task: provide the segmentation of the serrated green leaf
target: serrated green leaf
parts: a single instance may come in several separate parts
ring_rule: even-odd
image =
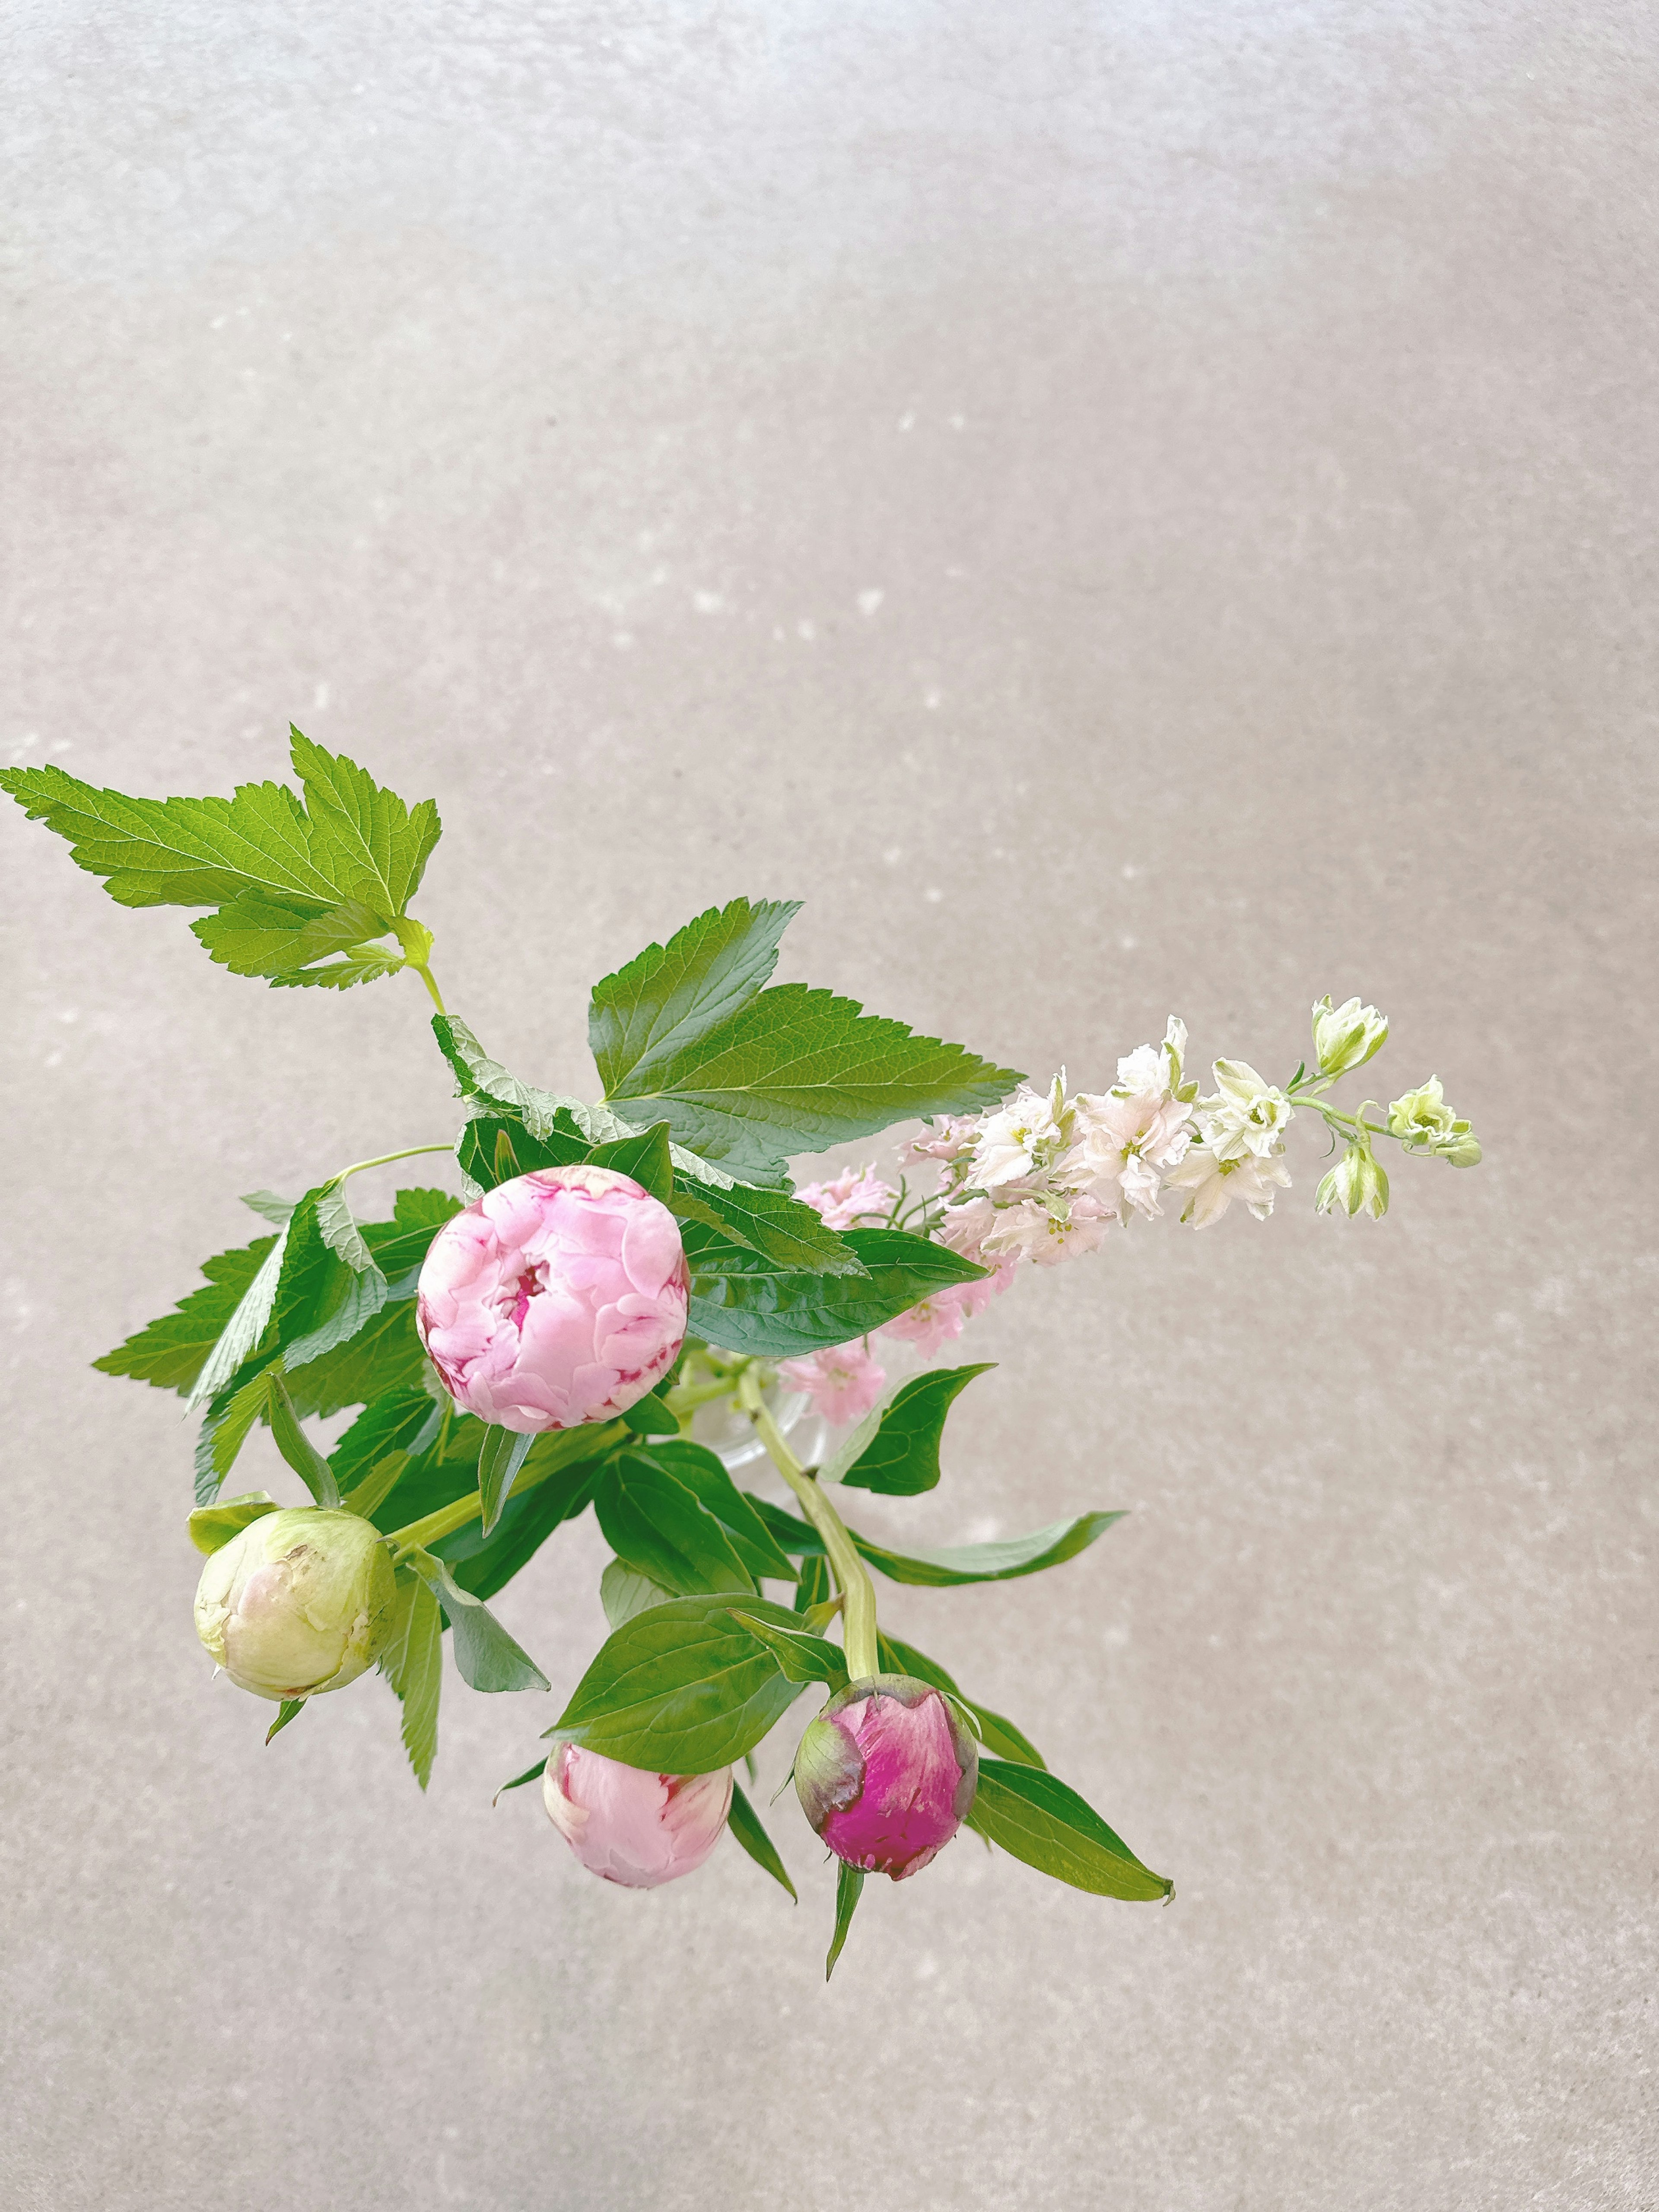
[[[321,1188],[314,1200],[316,1223],[325,1244],[356,1273],[362,1273],[375,1267],[374,1258],[356,1221],[343,1184],[337,1181]]]
[[[1015,1724],[965,1696],[948,1672],[915,1647],[883,1633],[878,1638],[882,1671],[911,1675],[936,1687],[963,1706],[975,1724],[981,1739],[989,1751],[1017,1762],[1046,1769],[1047,1762]]]
[[[820,1151],[908,1120],[992,1108],[1020,1080],[1019,1075],[939,1040],[917,1036],[903,1024],[864,1014],[856,1002],[799,984],[763,990],[727,1017],[606,1087],[607,1103],[635,1123],[664,1118],[680,1143],[741,1176],[749,1170],[775,1170],[793,1153]]]
[[[981,1757],[976,1795],[967,1816],[967,1824],[992,1842],[1038,1870],[1085,1891],[1129,1901],[1152,1901],[1172,1895],[1173,1882],[1147,1869],[1085,1801],[1057,1778],[1036,1766]]]
[[[362,902],[347,901],[317,913],[314,905],[284,902],[264,892],[246,892],[189,927],[214,961],[239,975],[288,980],[332,954],[345,952],[381,935],[387,924]],[[386,973],[404,964],[401,951],[373,955]]]
[[[240,1201],[278,1229],[286,1225],[295,1209],[295,1201],[286,1200],[267,1189],[241,1194]]]
[[[438,1229],[463,1209],[461,1200],[451,1194],[437,1188],[416,1188],[397,1191],[393,1203],[393,1218],[389,1222],[362,1224],[362,1233],[379,1268],[392,1281],[422,1266]]]
[[[427,1790],[435,1755],[441,1686],[441,1618],[437,1598],[424,1578],[404,1569],[398,1576],[398,1601],[389,1638],[377,1663],[402,1703],[401,1738],[420,1788]]]
[[[841,1648],[823,1638],[798,1627],[783,1628],[760,1619],[739,1604],[732,1606],[732,1618],[772,1651],[782,1673],[791,1680],[804,1684],[814,1681],[826,1683],[837,1691],[850,1680],[846,1660]]]
[[[653,943],[620,970],[599,981],[593,988],[589,1021],[590,1042],[606,1095],[646,1087],[700,1037],[741,1010],[774,972],[782,932],[799,908],[799,902],[751,902],[739,897],[720,909],[709,908],[677,933],[665,946]]]
[[[343,990],[398,972],[406,963],[401,956],[380,952],[372,946],[362,946],[349,957],[270,977],[270,988],[314,988]]]
[[[940,1474],[939,1452],[945,1419],[955,1399],[970,1381],[995,1364],[984,1364],[933,1370],[910,1378],[901,1387],[883,1413],[874,1437],[840,1479],[845,1485],[890,1495],[917,1495],[937,1486]]]
[[[471,1688],[485,1693],[550,1689],[547,1678],[477,1597],[458,1583],[445,1561],[429,1552],[416,1551],[409,1562],[435,1592],[449,1620],[457,1668]]]
[[[216,1255],[201,1265],[208,1284],[187,1294],[172,1312],[156,1320],[91,1364],[99,1372],[143,1381],[155,1388],[185,1392],[191,1388],[276,1243],[275,1237],[260,1237],[249,1245]]]
[[[264,1491],[245,1493],[205,1508],[196,1508],[188,1517],[188,1532],[194,1547],[210,1556],[238,1535],[255,1520],[280,1509],[277,1501]]]
[[[420,801],[412,810],[344,756],[331,755],[290,726],[292,761],[301,781],[319,857],[343,895],[357,896],[389,923],[403,915],[421,880],[427,862],[442,830],[433,800]]]
[[[980,1279],[985,1272],[930,1239],[893,1230],[850,1230],[842,1237],[866,1272],[858,1277],[787,1271],[695,1224],[687,1223],[683,1235],[691,1273],[689,1325],[705,1341],[726,1350],[769,1357],[797,1356],[845,1342],[878,1328],[949,1284]]]
[[[825,1978],[828,1983],[844,1947],[854,1912],[860,1900],[865,1880],[864,1870],[843,1862],[838,1863],[836,1921],[833,1938],[826,1959]]]
[[[627,1176],[662,1202],[671,1200],[674,1191],[674,1176],[670,1155],[668,1124],[659,1121],[637,1133],[592,1147],[586,1156],[588,1163]]]
[[[829,1230],[815,1210],[787,1194],[743,1183],[720,1188],[681,1178],[666,1203],[682,1221],[699,1224],[727,1242],[758,1255],[780,1270],[817,1275],[861,1275],[866,1271],[845,1237]]]
[[[857,1548],[868,1563],[895,1581],[920,1586],[945,1587],[1018,1578],[1068,1561],[1087,1547],[1124,1515],[1124,1511],[1090,1512],[1049,1526],[1024,1537],[970,1546],[900,1553],[848,1529]],[[781,1550],[794,1555],[822,1554],[823,1540],[805,1520],[747,1492]]]
[[[728,1826],[732,1836],[748,1855],[798,1902],[796,1889],[775,1848],[749,1799],[734,1781],[728,1817]]]
[[[354,1322],[356,1312],[374,1300],[376,1278],[349,1276],[349,1301],[322,1328],[289,1346],[283,1356],[292,1364],[289,1387],[301,1416],[326,1416],[343,1407],[420,1387],[425,1357],[416,1330],[412,1281],[402,1297],[387,1292],[386,1301],[365,1321]],[[323,1351],[316,1348],[342,1331],[344,1339]]]
[[[191,1410],[206,1402],[228,1384],[263,1337],[275,1304],[293,1224],[291,1220],[270,1244],[264,1259],[200,1367],[185,1399]]]
[[[340,1495],[341,1508],[363,1517],[371,1518],[393,1491],[410,1464],[410,1454],[398,1449],[380,1459],[360,1484]]]
[[[641,1450],[621,1451],[600,1478],[593,1497],[601,1530],[617,1554],[628,1566],[683,1595],[713,1590],[752,1591],[753,1581],[724,1528],[684,1484]]]
[[[434,1435],[442,1413],[422,1389],[407,1387],[374,1399],[340,1437],[329,1459],[343,1492],[353,1489],[383,1457],[401,1451],[415,1458],[432,1439],[421,1434],[428,1425]]]
[[[590,1148],[589,1142],[566,1116],[540,1138],[533,1137],[516,1118],[504,1114],[477,1115],[465,1122],[457,1139],[456,1157],[462,1173],[482,1191],[489,1191],[521,1175],[586,1160]]]
[[[198,1503],[215,1496],[254,1425],[267,1415],[271,1377],[269,1369],[258,1369],[243,1383],[210,1401],[198,1439],[197,1462]]]
[[[510,1109],[532,1139],[544,1141],[561,1121],[569,1122],[579,1103],[523,1083],[487,1054],[467,1024],[458,1017],[440,1014],[433,1018],[432,1027],[440,1047],[455,1074],[462,1096],[491,1101]],[[599,1133],[600,1137],[626,1136],[634,1133],[628,1127],[612,1127]],[[575,1124],[588,1143],[600,1139]]]
[[[641,1613],[611,1634],[550,1735],[563,1736],[627,1765],[657,1771],[685,1774],[714,1771],[734,1763],[757,1745],[799,1694],[801,1685],[788,1682],[769,1652],[729,1617],[732,1594],[678,1598]],[[745,1601],[745,1611],[782,1627],[799,1626],[798,1615],[757,1599]]]
[[[532,1434],[520,1434],[490,1424],[483,1428],[477,1474],[482,1510],[479,1522],[485,1537],[493,1533],[502,1508],[534,1441]]]

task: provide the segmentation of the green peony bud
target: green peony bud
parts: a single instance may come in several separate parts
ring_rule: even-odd
[[[1328,994],[1312,1008],[1313,1042],[1319,1073],[1332,1079],[1365,1063],[1381,1048],[1389,1033],[1388,1018],[1355,997],[1334,1009]]]
[[[395,1600],[395,1577],[385,1542],[370,1522],[347,1511],[303,1507],[264,1515],[210,1557],[201,1577],[195,1604],[195,1622],[201,1643],[238,1686],[273,1701],[301,1698],[344,1686],[368,1669],[386,1639]]]
[[[1390,1133],[1401,1140],[1406,1151],[1442,1157],[1460,1168],[1477,1164],[1482,1151],[1467,1120],[1455,1118],[1445,1102],[1438,1077],[1434,1077],[1389,1104],[1388,1126]]]

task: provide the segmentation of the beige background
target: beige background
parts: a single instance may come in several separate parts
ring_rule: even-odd
[[[288,719],[441,808],[447,830],[420,902],[450,1002],[526,1075],[585,1087],[587,983],[706,902],[740,891],[805,897],[783,968],[1032,1070],[1097,1085],[1176,1007],[1200,1050],[1293,1067],[1313,996],[1358,989],[1393,1014],[1389,1090],[1437,1070],[1489,1145],[1479,1173],[1402,1168],[1384,1225],[1315,1219],[1319,1145],[1298,1129],[1292,1191],[1273,1224],[1136,1230],[1096,1261],[1024,1282],[962,1348],[1002,1362],[957,1413],[942,1489],[866,1517],[920,1540],[1014,1532],[1092,1504],[1136,1510],[1079,1564],[998,1591],[893,1594],[890,1618],[1007,1711],[1180,1891],[1168,1911],[1088,1899],[962,1841],[921,1881],[872,1887],[832,1987],[822,1984],[832,1884],[788,1803],[771,1818],[804,1893],[797,1911],[727,1844],[695,1881],[640,1897],[584,1876],[524,1795],[489,1806],[557,1707],[452,1690],[429,1801],[402,1767],[392,1700],[369,1681],[261,1749],[258,1711],[209,1673],[190,1630],[189,1438],[174,1401],[87,1368],[254,1226],[234,1197],[449,1131],[454,1113],[412,981],[333,999],[271,993],[211,968],[175,913],[124,913],[8,807],[9,1465],[4,1538],[4,2202],[21,2208],[877,2207],[1298,2212],[1654,2205],[1654,1522],[1644,1373],[1651,1297],[1655,34],[1638,6],[900,4],[170,4],[14,9],[6,40],[5,750],[134,790],[203,792],[282,772]],[[592,1521],[556,1539],[501,1607],[564,1692],[601,1634]]]

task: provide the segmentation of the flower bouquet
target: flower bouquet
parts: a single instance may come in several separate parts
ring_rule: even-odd
[[[1134,1901],[1172,1893],[1029,1741],[919,1650],[884,1631],[872,1577],[941,1589],[1036,1574],[1077,1558],[1121,1516],[1087,1510],[1018,1540],[901,1553],[861,1534],[842,1503],[860,1491],[905,1498],[936,1486],[946,1416],[984,1364],[929,1365],[892,1384],[882,1363],[901,1346],[928,1363],[1030,1267],[1063,1264],[1167,1212],[1201,1230],[1239,1205],[1263,1220],[1288,1182],[1286,1133],[1305,1115],[1332,1145],[1317,1209],[1380,1219],[1390,1198],[1378,1146],[1470,1166],[1480,1147],[1431,1079],[1391,1102],[1339,1107],[1328,1094],[1383,1046],[1387,1021],[1357,999],[1314,1006],[1310,1054],[1280,1088],[1240,1059],[1216,1060],[1208,1092],[1189,1072],[1184,1025],[1122,1056],[1104,1090],[1031,1089],[1017,1073],[822,990],[769,981],[793,903],[732,898],[594,985],[588,1025],[602,1095],[592,1103],[537,1089],[492,1060],[437,988],[431,934],[409,911],[441,828],[431,801],[411,806],[295,731],[291,786],[246,784],[230,799],[127,798],[48,767],[7,769],[0,781],[122,904],[207,909],[189,926],[215,962],[276,987],[343,990],[408,971],[430,994],[433,1034],[457,1081],[459,1127],[325,1174],[298,1199],[250,1194],[264,1233],[203,1263],[206,1284],[95,1364],[181,1395],[200,1416],[190,1538],[204,1554],[194,1619],[216,1670],[276,1709],[265,1739],[376,1668],[401,1704],[403,1746],[422,1790],[435,1757],[445,1632],[462,1680],[479,1692],[550,1691],[549,1680],[489,1607],[556,1529],[591,1509],[612,1553],[599,1588],[611,1630],[525,1773],[581,1864],[614,1883],[648,1887],[695,1871],[726,1831],[793,1897],[790,1876],[734,1771],[809,1690],[829,1694],[796,1740],[791,1777],[801,1811],[838,1865],[831,1970],[868,1874],[908,1879],[966,1826],[1025,1864],[1088,1893]],[[356,1218],[351,1180],[365,1169],[444,1154],[461,1187],[400,1189],[386,1220]],[[892,1182],[864,1162],[796,1188],[790,1161],[912,1127]],[[311,1502],[226,1489],[245,1442],[262,1423]],[[775,1480],[770,1496],[738,1486],[757,1439]],[[306,1424],[358,1408],[328,1452]]]

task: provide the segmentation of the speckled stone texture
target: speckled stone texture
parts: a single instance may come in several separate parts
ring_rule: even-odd
[[[175,913],[125,913],[6,808],[7,1310],[2,2198],[21,2212],[214,2212],[228,2205],[952,2212],[1620,2212],[1655,2204],[1655,1597],[1650,1420],[1656,32],[1640,7],[866,1],[471,0],[94,7],[14,9],[6,27],[3,750],[157,794],[281,774],[289,718],[445,815],[421,908],[453,1006],[527,1076],[586,1088],[586,987],[648,939],[734,892],[805,896],[782,968],[1026,1067],[1094,1084],[1179,1009],[1198,1049],[1293,1068],[1314,996],[1359,990],[1391,1012],[1390,1089],[1437,1071],[1489,1146],[1479,1172],[1402,1167],[1385,1224],[1316,1219],[1319,1145],[1303,1127],[1278,1218],[1135,1231],[1097,1261],[1024,1281],[970,1339],[998,1367],[960,1407],[937,1493],[860,1507],[870,1528],[926,1542],[1016,1532],[1091,1504],[1135,1509],[1092,1553],[1054,1576],[973,1593],[891,1592],[890,1620],[1028,1729],[1179,1893],[1168,1910],[1084,1898],[961,1838],[916,1882],[872,1883],[830,1989],[830,1874],[787,1798],[769,1817],[803,1892],[797,1911],[731,1845],[687,1883],[633,1895],[586,1877],[525,1792],[489,1807],[557,1706],[451,1688],[429,1800],[402,1765],[392,1700],[371,1680],[261,1748],[258,1711],[210,1674],[190,1628],[189,1438],[175,1400],[90,1373],[88,1361],[192,1285],[197,1260],[251,1233],[235,1195],[448,1132],[454,1109],[413,981],[334,997],[270,992],[211,968]],[[500,1608],[564,1692],[602,1633],[592,1519],[553,1541]]]

